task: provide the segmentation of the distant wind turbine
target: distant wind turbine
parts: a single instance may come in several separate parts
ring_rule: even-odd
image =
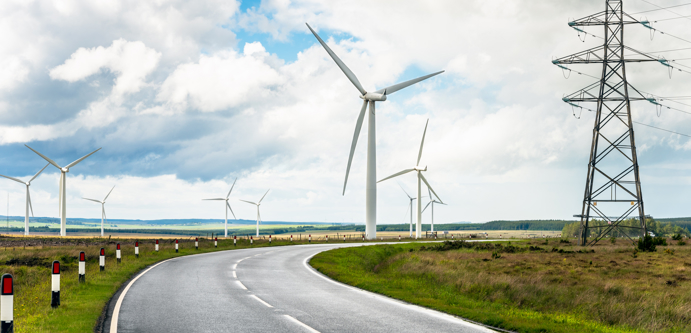
[[[259,201],[260,202],[256,203],[250,201],[244,200],[239,200],[241,201],[256,205],[257,211],[257,216],[256,235],[258,238],[259,234],[259,224],[261,220],[260,212],[259,208],[261,204],[261,202],[268,193],[270,189],[269,189]]]
[[[417,171],[417,197],[420,198],[421,196],[421,180],[426,184],[428,188],[437,198],[442,203],[443,203],[436,193],[422,174],[423,171],[427,171],[427,166],[423,169],[419,167],[419,164],[421,159],[424,143],[428,122],[430,120],[427,120],[421,143],[417,160],[415,167],[411,169],[407,169],[397,173],[378,181],[379,182],[399,176],[413,171]],[[416,235],[416,239],[421,237],[422,210],[421,200],[417,200],[417,214]]]
[[[102,207],[101,227],[101,237],[104,237],[104,218],[107,222],[107,218],[105,210],[105,204],[107,199],[112,192],[115,186],[113,186],[113,187],[103,200],[101,201],[95,199],[83,198],[83,199],[99,203],[101,203]]]
[[[228,210],[229,208],[234,218],[237,220],[231,207],[229,204],[229,197],[234,187],[236,180],[237,182],[237,177],[232,185],[230,190],[225,198],[221,198],[203,199],[201,200],[214,200],[225,201],[225,237],[228,237],[228,228],[227,224],[228,216]]]
[[[447,204],[440,201],[434,200],[431,194],[432,193],[429,193],[429,196],[431,200],[428,203],[424,208],[422,212],[424,212],[431,204],[431,231],[433,234],[434,230],[434,204],[436,203],[444,205],[448,205]],[[431,188],[428,188],[428,192],[430,192],[430,189]]]
[[[375,101],[385,101],[390,94],[431,77],[445,72],[441,71],[403,82],[372,92],[368,92],[364,89],[355,75],[331,49],[327,45],[307,23],[308,27],[329,55],[361,94],[359,97],[364,100],[356,124],[354,135],[352,140],[343,189],[344,196],[356,144],[363,122],[368,103],[369,103],[368,128],[367,165],[366,188],[366,237],[369,239],[376,239],[376,137],[375,114]]]
[[[417,199],[410,196],[400,183],[399,184],[399,185],[404,192],[408,197],[410,201],[409,205],[410,215],[410,236],[412,239],[413,227],[413,201]]]
[[[59,213],[61,221],[61,227],[60,236],[66,236],[66,173],[68,173],[70,169],[88,157],[101,149],[100,148],[88,154],[69,164],[64,167],[60,167],[57,163],[25,144],[25,146],[43,158],[48,162],[60,170],[61,174],[59,186]]]
[[[0,175],[1,176],[14,181],[24,184],[26,187],[26,202],[25,223],[25,230],[24,234],[28,236],[29,234],[29,212],[31,209],[31,215],[34,216],[30,195],[30,184],[49,164],[46,165],[27,182],[24,182],[16,178],[11,177],[3,175]]]

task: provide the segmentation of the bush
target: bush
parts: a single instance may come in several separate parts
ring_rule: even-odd
[[[616,243],[616,239],[613,235],[611,238],[610,236],[610,240],[611,244],[615,244]]]
[[[653,240],[653,244],[656,245],[667,246],[666,238],[662,237],[654,237]]]
[[[682,240],[679,240],[677,243],[677,245],[681,246],[686,245],[686,242]]]
[[[682,235],[679,233],[678,233],[672,236],[672,238],[673,240],[678,241],[682,240]]]
[[[656,246],[654,243],[653,239],[654,238],[649,235],[645,235],[644,237],[638,239],[638,250],[645,252],[655,252],[656,250]]]

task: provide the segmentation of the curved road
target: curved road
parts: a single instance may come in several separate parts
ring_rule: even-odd
[[[125,292],[118,312],[116,302],[122,294],[117,293],[108,311],[105,332],[228,332],[232,331],[253,332],[495,332],[489,329],[446,314],[409,304],[342,284],[325,277],[306,263],[314,254],[333,248],[362,244],[337,244],[283,246],[225,251],[176,258],[165,261],[139,275]],[[118,317],[116,326],[110,321],[115,310]]]

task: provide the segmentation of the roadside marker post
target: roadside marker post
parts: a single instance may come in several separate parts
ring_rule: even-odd
[[[116,246],[116,255],[117,263],[120,264],[121,262],[121,250],[120,243],[117,243]]]
[[[328,242],[328,235],[326,235],[326,242]]]
[[[217,236],[214,240],[214,245],[216,249],[217,247]]]
[[[195,238],[195,249],[198,250],[198,238]]]
[[[253,243],[253,238],[254,237],[250,236],[250,245],[254,244]]]
[[[290,235],[290,242],[294,241],[293,240],[293,235]]]
[[[311,233],[309,236],[308,242],[311,243]]]
[[[269,236],[269,242],[271,245],[272,242],[272,238],[270,234]]]
[[[139,245],[137,240],[135,243],[135,257],[138,258],[139,256]]]
[[[362,237],[362,240],[364,243],[365,239],[364,234]]]
[[[175,243],[175,252],[178,253],[179,251],[178,241],[176,238]]]
[[[53,261],[52,266],[51,287],[51,308],[57,308],[60,304],[60,261]]]
[[[3,274],[1,279],[0,286],[0,333],[13,333],[14,329],[13,324],[13,278],[11,274]]]
[[[234,236],[234,240],[233,238],[234,242],[234,246],[238,245],[236,244],[237,242],[237,236]]]
[[[100,249],[99,263],[100,267],[100,271],[104,271],[105,267],[105,249],[103,248]]]
[[[159,250],[159,241],[160,240],[156,239],[155,244],[155,251],[158,252]]]
[[[344,235],[343,238],[343,242],[346,242],[346,235]]]
[[[78,277],[78,281],[81,283],[85,283],[85,254],[84,252],[80,252],[79,258]]]

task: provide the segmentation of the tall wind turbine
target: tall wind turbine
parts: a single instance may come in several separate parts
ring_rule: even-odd
[[[26,187],[26,201],[25,224],[25,235],[29,236],[29,212],[31,209],[31,214],[33,217],[33,210],[30,195],[30,183],[50,164],[48,164],[45,166],[31,178],[28,182],[24,182],[16,178],[11,177],[3,175],[0,175],[1,176],[14,181],[24,184]]]
[[[48,162],[60,170],[61,174],[59,186],[59,213],[61,221],[61,227],[60,236],[66,236],[66,173],[68,173],[70,169],[88,157],[101,149],[100,148],[88,154],[69,164],[64,167],[60,167],[57,163],[25,144],[25,146],[43,158]]]
[[[434,204],[436,203],[444,205],[448,205],[447,204],[440,201],[434,200],[431,194],[432,193],[429,193],[430,200],[423,210],[422,212],[424,212],[431,204],[431,232],[434,232]],[[428,192],[430,192],[430,187],[429,189],[428,187]]]
[[[236,180],[237,182],[237,177],[232,185],[230,190],[225,198],[221,198],[203,199],[201,200],[216,200],[225,201],[225,237],[229,236],[228,235],[228,229],[227,225],[228,215],[228,210],[229,208],[234,218],[237,220],[231,207],[229,204],[229,197],[235,184]]]
[[[260,212],[259,208],[261,204],[261,202],[268,193],[270,189],[269,189],[259,201],[260,202],[256,203],[250,201],[244,200],[239,200],[241,201],[256,205],[257,211],[257,216],[256,235],[258,238],[259,234],[259,224],[261,220]]]
[[[105,209],[105,204],[107,199],[112,192],[115,186],[113,186],[113,187],[103,200],[104,201],[100,201],[95,199],[83,198],[83,199],[96,202],[101,203],[102,207],[101,230],[101,237],[104,237],[104,218],[107,222],[107,219]]]
[[[436,193],[422,174],[423,171],[427,171],[427,166],[423,169],[419,167],[419,164],[421,159],[424,143],[428,122],[430,120],[427,120],[420,147],[416,165],[413,169],[407,169],[400,172],[394,174],[381,180],[377,182],[379,182],[399,176],[413,171],[417,171],[417,197],[420,198],[421,196],[421,180],[426,184],[428,188],[441,203],[443,203]],[[417,214],[416,235],[416,239],[421,237],[422,210],[421,200],[417,200]]]
[[[363,102],[356,124],[354,135],[352,141],[346,172],[343,190],[344,196],[355,148],[364,119],[366,109],[369,103],[368,127],[367,164],[366,189],[366,237],[369,239],[376,239],[376,138],[375,115],[375,101],[385,101],[390,94],[431,77],[445,72],[441,71],[420,77],[371,92],[369,92],[364,89],[355,75],[327,45],[307,23],[308,27],[329,55],[357,89]]]
[[[413,201],[417,199],[410,196],[405,190],[399,182],[399,185],[404,192],[408,197],[410,201],[409,205],[410,213],[410,236],[412,239],[413,227]]]

